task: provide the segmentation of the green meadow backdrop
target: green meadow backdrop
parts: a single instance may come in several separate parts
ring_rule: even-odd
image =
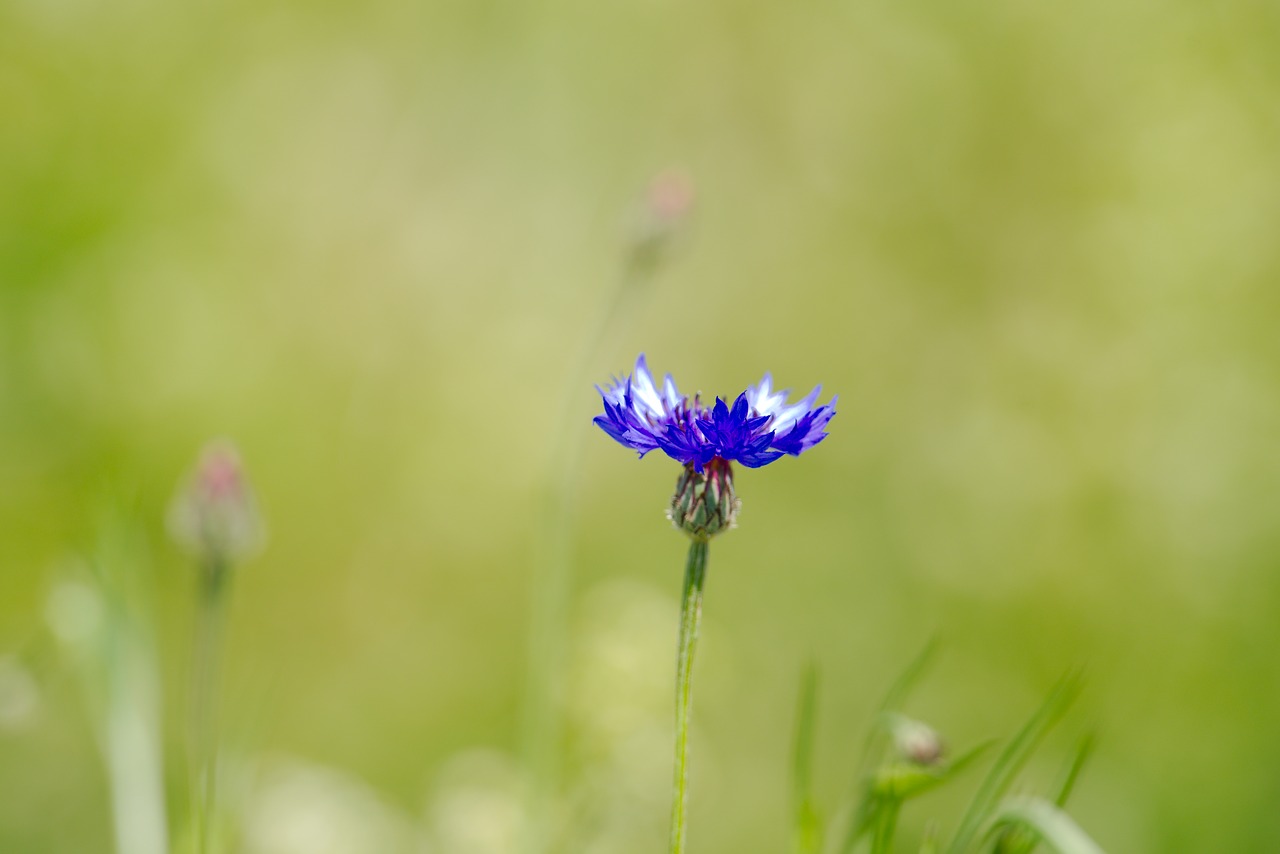
[[[589,423],[600,403],[590,384],[629,369],[639,351],[688,390],[733,395],[769,370],[780,386],[841,395],[829,440],[806,456],[738,475],[741,527],[712,544],[695,707],[690,849],[697,852],[783,852],[790,841],[789,765],[796,692],[808,661],[820,672],[814,794],[829,812],[851,791],[858,749],[884,689],[931,637],[940,653],[906,710],[936,727],[955,751],[1016,729],[1063,671],[1079,664],[1088,675],[1084,698],[1021,778],[1025,790],[1046,786],[1082,730],[1099,738],[1069,811],[1111,853],[1280,850],[1280,163],[1280,7],[1264,2],[888,2],[884,0],[543,2],[7,0],[0,5],[0,851],[112,852],[110,796],[92,671],[65,640],[92,605],[90,578],[112,577],[157,668],[167,823],[178,838],[188,812],[184,729],[195,574],[164,530],[170,497],[208,439],[237,444],[266,520],[266,546],[236,570],[226,628],[221,719],[238,851],[511,853],[530,824],[521,735],[530,621],[557,483],[569,483],[571,572],[554,620],[566,648],[555,700],[561,787],[552,807],[565,852],[658,852],[666,839],[676,618],[685,540],[662,518],[678,466],[656,454],[640,463]],[[669,168],[689,176],[697,201],[679,240],[601,334],[644,187]],[[906,808],[903,838],[916,840],[928,816],[953,827],[963,793],[944,790]]]

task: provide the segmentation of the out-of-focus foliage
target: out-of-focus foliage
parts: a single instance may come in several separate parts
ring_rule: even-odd
[[[108,779],[82,695],[45,624],[48,596],[92,551],[104,504],[143,534],[166,711],[165,746],[171,818],[180,819],[185,788],[181,717],[195,573],[164,535],[165,510],[178,478],[210,436],[235,439],[258,492],[271,540],[235,577],[227,630],[222,741],[262,783],[244,798],[246,845],[280,852],[298,803],[342,799],[325,820],[374,823],[341,838],[427,840],[444,852],[500,851],[521,832],[517,736],[533,547],[553,434],[570,428],[586,455],[577,489],[564,812],[579,851],[655,851],[665,836],[677,594],[685,542],[662,518],[677,472],[668,460],[635,462],[589,424],[599,404],[590,387],[566,388],[618,275],[628,205],[655,171],[677,164],[699,188],[695,230],[590,366],[602,381],[644,350],[694,388],[732,394],[768,369],[783,386],[820,379],[842,399],[830,440],[806,457],[738,475],[741,524],[711,551],[695,720],[690,842],[695,851],[780,851],[787,845],[793,687],[809,657],[825,674],[812,791],[826,802],[847,789],[876,697],[927,635],[942,636],[942,659],[910,708],[965,745],[1010,731],[1067,665],[1087,666],[1086,715],[1102,734],[1070,813],[1106,851],[1276,850],[1280,609],[1280,10],[1266,2],[702,2],[162,3],[157,0],[12,0],[0,5],[0,654],[0,851],[110,851]],[[942,788],[928,806],[953,829],[964,805]],[[1044,791],[1057,769],[1051,760],[1025,772]],[[581,417],[558,424],[564,394]]]

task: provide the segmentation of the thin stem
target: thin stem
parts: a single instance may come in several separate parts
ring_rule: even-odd
[[[533,594],[527,647],[526,684],[522,714],[521,753],[532,779],[527,804],[529,823],[522,845],[523,854],[542,854],[551,849],[553,800],[559,788],[563,725],[556,708],[561,697],[567,633],[567,613],[571,582],[571,544],[575,489],[580,479],[584,426],[580,426],[578,409],[580,390],[587,387],[596,355],[617,332],[634,295],[641,291],[649,273],[629,259],[590,337],[581,350],[566,379],[541,503],[544,510],[533,555]]]
[[[192,764],[192,801],[198,854],[208,854],[211,850],[215,812],[215,797],[217,786],[217,732],[218,678],[227,571],[226,565],[218,561],[212,561],[201,569],[197,609],[196,633],[193,648],[192,680],[189,711]]]
[[[690,547],[684,580],[677,660],[675,769],[670,847],[671,854],[681,854],[685,846],[685,818],[687,799],[687,745],[689,725],[693,662],[702,610],[702,604],[708,548],[707,541],[695,540]]]
[[[892,850],[892,843],[901,802],[894,797],[885,801],[881,807],[880,814],[877,821],[872,843],[872,854],[889,854]]]

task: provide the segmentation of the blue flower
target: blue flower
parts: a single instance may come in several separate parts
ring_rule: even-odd
[[[706,465],[718,458],[756,469],[787,455],[796,456],[821,442],[827,435],[824,428],[835,414],[835,396],[825,405],[815,406],[821,386],[796,403],[788,403],[786,391],[773,392],[771,375],[766,374],[760,383],[739,394],[731,405],[719,398],[708,408],[696,395],[692,400],[680,394],[672,377],[668,373],[659,389],[641,353],[631,375],[614,381],[606,388],[596,387],[603,399],[604,413],[593,421],[619,443],[638,451],[641,457],[658,448],[672,458],[701,473]]]

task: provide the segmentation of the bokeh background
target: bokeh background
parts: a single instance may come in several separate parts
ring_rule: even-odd
[[[1280,7],[1266,2],[670,2],[208,2],[9,0],[0,6],[0,811],[0,851],[111,851],[108,782],[85,681],[49,627],[50,597],[105,560],[119,565],[159,662],[169,822],[184,820],[183,722],[195,574],[164,534],[166,505],[206,439],[225,436],[239,445],[270,530],[266,547],[237,571],[228,625],[223,720],[227,750],[241,762],[243,850],[509,852],[522,827],[520,723],[531,607],[558,442],[576,453],[562,694],[564,851],[661,851],[668,811],[671,673],[684,542],[661,517],[677,471],[668,459],[635,460],[589,424],[599,405],[590,383],[628,369],[640,350],[687,388],[732,395],[766,371],[800,393],[819,381],[841,397],[830,440],[803,458],[739,474],[742,526],[713,545],[697,693],[691,843],[700,852],[777,852],[787,846],[789,753],[797,684],[808,660],[821,672],[816,795],[829,810],[849,793],[858,748],[882,691],[931,636],[941,654],[908,707],[959,748],[1013,731],[1067,667],[1086,666],[1086,697],[1023,778],[1030,789],[1050,779],[1075,733],[1092,726],[1100,738],[1070,811],[1109,852],[1260,851],[1280,849],[1280,627]],[[595,347],[647,181],[675,166],[696,185],[696,211],[684,236]],[[953,821],[964,794],[944,791],[907,809],[904,825]]]

